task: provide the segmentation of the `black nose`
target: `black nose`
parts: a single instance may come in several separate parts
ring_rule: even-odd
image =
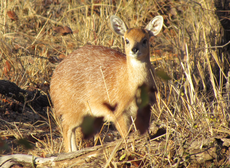
[[[133,47],[135,48],[132,48],[132,52],[135,53],[139,50],[137,47]]]

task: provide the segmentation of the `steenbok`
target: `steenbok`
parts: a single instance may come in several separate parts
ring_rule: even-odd
[[[61,117],[62,121],[64,144],[66,152],[75,151],[77,150],[76,141],[76,130],[82,123],[84,116],[89,115],[99,117],[103,116],[105,120],[114,122],[115,125],[120,134],[124,138],[128,133],[131,116],[135,116],[138,109],[135,98],[138,87],[144,84],[148,86],[152,92],[150,96],[150,105],[154,104],[156,100],[155,98],[156,86],[153,77],[153,72],[154,70],[150,62],[150,45],[149,43],[150,37],[155,36],[161,31],[163,23],[163,16],[157,16],[151,20],[149,24],[144,28],[128,28],[124,22],[117,16],[111,16],[110,19],[111,29],[117,34],[123,36],[125,44],[125,54],[110,48],[100,46],[88,45],[78,49],[73,52],[62,61],[57,67],[54,72],[51,80],[50,93],[56,114]],[[112,106],[116,106],[115,110],[111,111],[106,103]]]

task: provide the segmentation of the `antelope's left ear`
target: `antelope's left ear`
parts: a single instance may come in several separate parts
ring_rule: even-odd
[[[144,28],[150,32],[150,36],[154,36],[158,35],[161,30],[163,26],[163,21],[164,21],[163,17],[159,15],[159,16],[154,17],[148,24],[148,25]]]

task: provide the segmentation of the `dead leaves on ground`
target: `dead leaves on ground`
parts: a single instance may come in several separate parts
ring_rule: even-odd
[[[53,27],[53,29],[56,33],[60,33],[63,37],[64,36],[68,34],[73,34],[72,30],[68,27],[67,26],[61,27],[63,26],[59,26],[57,27]]]
[[[19,20],[18,19],[18,17],[14,11],[8,11],[7,14],[9,18],[13,21]]]
[[[8,74],[11,69],[11,65],[9,61],[7,60],[5,63],[3,70],[5,76],[8,76]]]

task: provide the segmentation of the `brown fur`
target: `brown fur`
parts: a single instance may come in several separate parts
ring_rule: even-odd
[[[63,60],[57,67],[53,74],[50,89],[50,93],[56,114],[62,117],[63,134],[64,144],[66,151],[72,151],[76,150],[75,137],[75,129],[79,127],[85,115],[104,116],[105,120],[114,122],[117,129],[123,138],[127,135],[130,124],[130,116],[135,116],[137,109],[134,98],[138,87],[144,83],[150,87],[155,89],[155,84],[151,72],[153,70],[149,58],[149,44],[145,45],[142,44],[144,38],[149,42],[150,34],[147,30],[133,28],[124,34],[124,39],[129,39],[129,45],[125,46],[126,55],[112,49],[105,47],[88,45],[78,49]],[[130,52],[134,47],[139,48],[140,54],[137,59],[130,55]],[[115,110],[113,113],[105,104],[106,102],[112,106],[117,105]],[[155,94],[153,94],[153,98],[155,101]]]

